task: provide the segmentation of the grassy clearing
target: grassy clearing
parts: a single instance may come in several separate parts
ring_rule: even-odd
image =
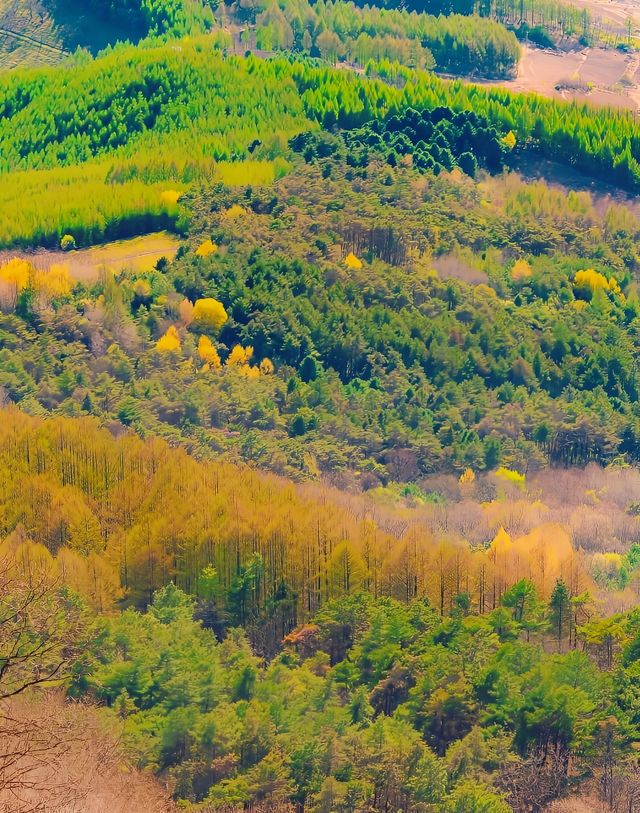
[[[159,260],[164,257],[170,260],[174,258],[179,246],[179,239],[167,231],[163,231],[125,240],[120,240],[93,247],[65,253],[57,250],[19,251],[5,250],[0,252],[0,265],[16,256],[28,260],[37,270],[48,270],[52,265],[63,264],[67,266],[71,277],[76,281],[91,282],[96,281],[105,270],[116,274],[123,271],[146,272],[153,270]]]

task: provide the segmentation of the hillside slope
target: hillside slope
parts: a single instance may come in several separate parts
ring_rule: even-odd
[[[144,34],[143,30],[104,16],[96,12],[90,3],[79,3],[72,0],[0,0],[0,70],[22,66],[55,65],[78,48],[84,48],[94,53],[119,40],[137,40]]]

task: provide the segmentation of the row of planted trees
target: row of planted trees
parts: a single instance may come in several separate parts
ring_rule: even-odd
[[[260,627],[269,649],[298,622],[305,620],[332,599],[365,591],[376,597],[390,596],[404,602],[426,597],[441,616],[457,612],[495,613],[498,624],[502,606],[510,607],[519,623],[550,632],[562,646],[577,644],[576,628],[592,613],[590,592],[596,592],[588,556],[575,551],[565,529],[548,523],[514,540],[501,528],[488,546],[472,549],[462,537],[437,538],[409,515],[378,516],[375,502],[345,503],[330,489],[295,488],[283,480],[222,463],[201,462],[159,441],[143,441],[128,435],[115,440],[91,421],[52,420],[40,423],[12,409],[5,413],[0,433],[2,532],[7,545],[27,561],[53,558],[64,579],[102,610],[121,598],[143,607],[158,589],[172,581],[199,599],[212,627],[239,624]],[[549,626],[539,601],[558,605],[557,626]],[[517,583],[540,598],[518,595],[505,600]],[[629,586],[620,606],[633,600]]]

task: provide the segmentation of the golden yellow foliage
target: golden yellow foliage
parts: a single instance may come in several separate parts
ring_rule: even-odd
[[[193,321],[201,327],[217,330],[227,321],[228,316],[224,307],[220,302],[213,298],[206,298],[195,301],[193,312]]]
[[[227,366],[239,366],[248,365],[253,356],[253,348],[249,346],[245,348],[240,345],[235,345],[232,350],[227,360]]]
[[[351,251],[345,258],[344,263],[348,269],[354,270],[361,269],[363,265],[362,261]]]
[[[59,264],[54,264],[47,270],[37,270],[26,260],[15,257],[0,267],[0,280],[18,293],[30,286],[38,293],[49,299],[70,295],[72,283],[67,265]]]
[[[36,272],[34,280],[34,286],[37,291],[47,297],[52,299],[63,296],[68,296],[72,288],[72,282],[67,265],[55,264],[50,267],[48,271]]]
[[[224,212],[223,216],[228,219],[236,219],[246,214],[246,210],[241,206],[237,204],[233,204],[229,209]]]
[[[240,374],[246,377],[254,379],[260,377],[260,371],[259,367],[248,365],[250,364],[245,364],[238,367]]]
[[[185,588],[212,559],[212,552],[236,544],[244,562],[258,546],[264,553],[265,583],[280,584],[285,573],[298,597],[298,608],[304,617],[312,596],[317,596],[317,573],[323,573],[321,602],[360,589],[363,575],[376,579],[381,593],[405,600],[408,577],[417,595],[427,597],[442,613],[451,610],[460,583],[471,586],[473,604],[490,613],[506,589],[525,577],[534,581],[542,599],[547,600],[559,576],[566,579],[574,596],[592,586],[589,574],[592,560],[603,568],[616,568],[618,556],[596,558],[572,547],[569,527],[544,522],[539,515],[542,505],[524,500],[480,505],[484,527],[497,529],[490,547],[468,545],[461,540],[432,535],[433,506],[393,509],[405,530],[399,535],[356,507],[358,503],[346,504],[321,486],[311,492],[269,475],[217,460],[202,461],[156,438],[144,441],[133,434],[114,438],[93,419],[35,419],[14,408],[1,411],[0,446],[4,466],[0,469],[0,509],[6,513],[17,505],[29,534],[16,531],[1,543],[18,551],[26,573],[57,566],[63,582],[79,590],[92,604],[107,607],[118,590],[117,573],[127,573],[127,586],[134,601],[144,600],[168,578]],[[227,591],[233,574],[221,570],[222,586]],[[117,470],[122,474],[104,483],[104,470]],[[25,442],[41,452],[24,458]],[[329,561],[322,547],[325,539],[333,542]],[[507,523],[520,524],[524,516],[524,534]],[[99,508],[103,501],[111,507],[107,514]]]
[[[507,553],[512,548],[512,541],[510,536],[501,525],[490,545],[490,551],[503,555]]]
[[[173,325],[171,325],[166,332],[156,343],[156,349],[158,352],[167,353],[178,352],[181,347],[181,343],[177,328]]]
[[[209,338],[205,335],[201,335],[198,344],[198,353],[201,359],[208,367],[208,369],[219,369],[221,365],[219,354]]]
[[[264,358],[260,363],[259,370],[262,375],[270,375],[274,373],[275,368],[273,363],[269,358]]]
[[[218,247],[210,238],[201,244],[196,251],[196,256],[203,258],[211,255],[218,251]]]
[[[475,480],[475,474],[471,468],[467,468],[459,477],[459,485],[465,485],[473,483]]]
[[[511,276],[512,280],[518,282],[526,280],[530,278],[532,274],[532,270],[530,265],[525,259],[518,259],[511,270]]]
[[[15,257],[0,267],[0,280],[9,285],[15,287],[16,291],[20,292],[28,286],[33,274],[34,268],[25,260]]]
[[[502,143],[507,149],[512,150],[516,147],[516,137],[513,131],[509,131],[501,140]]]
[[[182,194],[180,191],[174,190],[166,190],[161,193],[161,200],[163,204],[170,206],[175,206]]]

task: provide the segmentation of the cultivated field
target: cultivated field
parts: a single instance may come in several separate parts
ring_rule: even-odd
[[[568,100],[576,99],[601,106],[620,107],[636,110],[640,105],[640,93],[638,86],[640,61],[637,54],[626,54],[613,49],[589,48],[578,51],[564,53],[524,47],[517,75],[514,79],[492,83],[515,91],[539,93],[543,96]]]

